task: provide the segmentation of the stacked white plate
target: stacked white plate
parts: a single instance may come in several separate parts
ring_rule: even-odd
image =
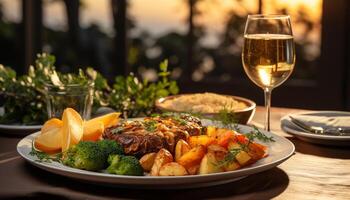
[[[350,136],[341,136],[325,134],[317,134],[309,132],[294,124],[289,117],[291,115],[285,115],[281,120],[281,128],[286,132],[297,137],[302,140],[313,143],[320,144],[330,145],[343,146],[350,146]],[[339,118],[345,119],[349,118],[349,122],[345,121],[347,123],[346,126],[350,127],[350,112],[332,111],[315,111],[313,112],[299,113],[293,116],[300,119],[305,118],[310,119],[314,118],[313,124],[319,124],[319,126],[325,125],[326,126],[332,126],[328,124],[321,124],[324,122],[317,123],[317,120],[322,119],[322,120],[327,119],[326,121],[335,121]]]

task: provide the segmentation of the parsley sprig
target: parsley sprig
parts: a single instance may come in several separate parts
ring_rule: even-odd
[[[156,130],[157,128],[157,121],[151,120],[146,120],[148,121],[144,121],[143,124],[146,130],[150,132],[152,132]]]

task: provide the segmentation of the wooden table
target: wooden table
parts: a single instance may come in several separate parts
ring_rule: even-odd
[[[272,108],[272,131],[289,139],[296,145],[296,153],[288,160],[278,167],[258,174],[252,175],[239,181],[223,185],[197,189],[175,190],[143,190],[112,188],[78,182],[74,180],[49,173],[32,166],[19,157],[15,150],[16,145],[20,138],[7,135],[1,133],[0,140],[0,198],[7,198],[60,199],[153,199],[157,197],[164,199],[255,199],[315,199],[319,200],[326,199],[350,199],[350,147],[330,147],[310,144],[297,139],[281,131],[280,126],[280,118],[286,114],[299,112],[303,110],[280,108]],[[253,120],[253,124],[262,124],[264,120],[264,112],[263,108],[259,107]]]

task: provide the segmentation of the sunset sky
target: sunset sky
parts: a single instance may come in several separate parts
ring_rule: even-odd
[[[185,0],[129,0],[129,14],[136,22],[137,29],[147,30],[153,35],[160,35],[173,30],[180,32],[185,32],[187,28],[185,23],[188,12]],[[204,44],[213,45],[217,43],[217,35],[223,31],[228,12],[233,11],[243,16],[247,14],[248,11],[253,13],[257,11],[257,0],[242,0],[240,4],[233,0],[203,0],[198,5],[198,9],[203,12],[196,22],[206,26],[207,35],[204,40]],[[112,34],[112,20],[109,0],[82,0],[83,7],[80,18],[82,26],[86,26],[92,23],[97,23],[106,32]],[[277,8],[287,7],[288,11],[292,18],[297,14],[298,10],[302,8],[308,13],[308,17],[317,24],[321,18],[322,0],[264,0],[263,13],[275,13]],[[65,12],[63,3],[59,1],[49,2],[45,1],[44,12],[44,24],[54,29],[63,30],[67,29]],[[21,21],[21,9],[20,0],[0,0],[3,6],[6,19],[10,21]],[[320,35],[320,27],[316,27],[310,39],[318,42]],[[303,30],[303,27],[293,24],[294,32],[297,38]]]

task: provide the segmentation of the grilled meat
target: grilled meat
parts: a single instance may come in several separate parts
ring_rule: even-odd
[[[172,152],[174,151],[177,141],[181,139],[186,140],[188,136],[196,135],[200,135],[202,128],[200,119],[186,114],[177,114],[175,115],[163,115],[155,117],[148,117],[141,121],[124,121],[116,126],[106,129],[103,135],[104,138],[114,140],[123,145],[126,154],[138,156],[141,156],[147,153],[154,152],[158,152],[161,148],[165,148]]]

